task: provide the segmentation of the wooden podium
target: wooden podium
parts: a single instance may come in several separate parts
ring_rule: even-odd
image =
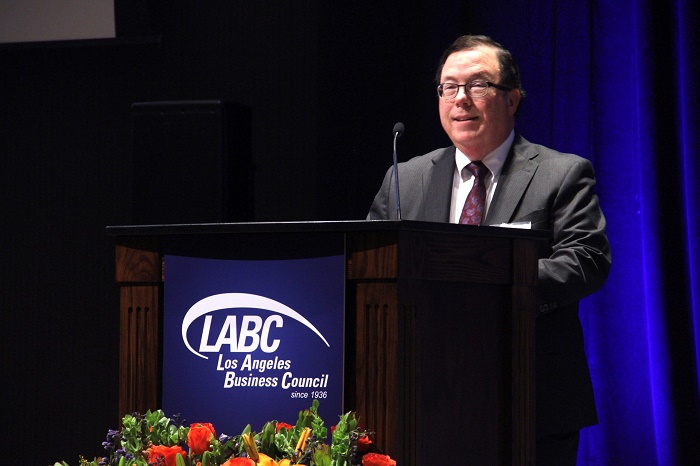
[[[344,409],[357,411],[362,426],[373,430],[375,447],[394,458],[400,466],[428,466],[440,464],[534,465],[534,321],[538,250],[547,232],[405,221],[345,221],[323,222],[257,223],[107,227],[108,234],[115,237],[116,280],[120,287],[120,363],[119,414],[160,408],[162,348],[162,258],[166,254],[235,258],[286,258],[300,252],[309,244],[318,245],[342,235],[346,260],[346,324]]]

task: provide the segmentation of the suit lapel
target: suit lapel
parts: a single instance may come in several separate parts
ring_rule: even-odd
[[[436,222],[449,222],[451,195],[455,165],[455,146],[450,146],[437,154],[432,158],[433,167],[423,175],[424,195],[424,206],[421,220]]]
[[[484,224],[489,225],[512,222],[516,210],[538,166],[533,160],[538,154],[535,147],[519,135],[516,135],[516,139],[498,180],[498,184],[489,208]]]

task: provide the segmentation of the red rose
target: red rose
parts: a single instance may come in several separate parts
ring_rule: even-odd
[[[220,466],[256,466],[255,462],[251,459],[246,457],[239,457],[237,458],[232,458],[228,460]]]
[[[295,427],[287,423],[282,422],[278,422],[276,425],[276,432],[277,434],[280,430],[280,429],[284,427],[285,428],[289,431],[293,429]]]
[[[396,461],[392,459],[387,455],[380,454],[376,453],[366,453],[362,458],[362,466],[396,466]]]
[[[179,452],[183,457],[183,458],[187,456],[186,452],[179,446],[174,446],[170,447],[159,445],[155,445],[150,448],[149,459],[150,462],[154,462],[161,457],[165,459],[166,466],[176,466],[176,456]]]
[[[216,433],[214,427],[209,423],[193,423],[190,427],[187,442],[190,449],[195,455],[200,455],[211,449],[210,444],[212,437],[216,438]]]
[[[363,435],[358,438],[357,445],[357,447],[359,452],[367,452],[369,449],[372,442],[367,435]]]

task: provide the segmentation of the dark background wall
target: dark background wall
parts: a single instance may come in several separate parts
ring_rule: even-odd
[[[179,1],[117,2],[117,40],[7,45],[0,47],[0,113],[2,280],[3,431],[25,445],[3,453],[8,463],[40,465],[63,459],[75,464],[78,454],[99,455],[107,429],[117,427],[121,413],[117,413],[118,343],[118,295],[114,281],[113,244],[104,227],[132,223],[133,173],[131,103],[154,101],[220,99],[247,105],[252,111],[252,154],[255,167],[255,219],[260,221],[362,219],[391,161],[391,129],[396,121],[403,121],[408,129],[400,144],[401,160],[447,143],[439,127],[432,78],[438,54],[458,35],[466,31],[459,1],[451,5],[449,20],[438,27],[435,6],[426,4],[406,9],[401,1],[332,3],[312,1],[219,1],[195,2]]]

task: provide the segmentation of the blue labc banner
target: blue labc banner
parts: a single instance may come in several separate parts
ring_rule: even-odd
[[[309,408],[313,399],[320,400],[319,412],[324,419],[332,420],[342,412],[344,327],[344,259],[342,255],[289,260],[226,260],[173,256],[165,256],[165,267],[162,406],[167,416],[180,414],[188,425],[193,422],[208,422],[213,424],[218,434],[237,435],[249,424],[258,432],[266,421],[275,420],[295,425],[299,411]]]

